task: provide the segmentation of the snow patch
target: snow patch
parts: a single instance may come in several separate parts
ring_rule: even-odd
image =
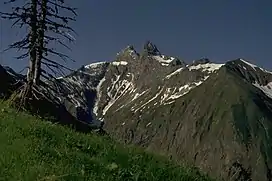
[[[267,85],[263,86],[259,85],[261,84],[255,83],[253,85],[261,90],[270,98],[272,98],[272,82],[269,82]]]
[[[251,67],[256,71],[256,67],[257,68],[259,67],[255,65],[246,61],[242,59],[239,60],[246,64],[250,66]]]
[[[184,68],[182,68],[184,67],[180,68],[170,74],[166,76],[166,79],[168,79],[182,71]]]
[[[100,90],[102,85],[105,81],[106,80],[105,77],[102,79],[101,79],[96,89],[97,96],[93,110],[93,112],[97,117],[98,113],[98,104],[101,98],[101,91]]]
[[[177,89],[176,87],[174,88],[167,88],[163,96],[161,96],[161,104],[165,105],[174,103],[173,102],[173,100],[177,99],[183,96],[188,93],[189,93],[189,91],[198,86],[202,84],[209,76],[206,76],[201,80],[197,82],[191,82],[182,86]]]
[[[121,65],[127,65],[129,63],[125,61],[118,61],[120,62],[114,61],[116,62],[112,62],[112,65],[118,66]]]
[[[136,93],[132,100],[130,102],[134,101],[135,100],[147,92],[147,90],[144,91],[140,93]]]
[[[165,66],[169,66],[169,64],[176,58],[172,57],[169,57],[167,60],[165,55],[160,55],[162,56],[155,55],[157,56],[153,56],[153,58],[161,63],[161,65]]]
[[[162,63],[160,64],[163,66],[168,66],[170,64]]]
[[[208,64],[201,64],[189,66],[189,67],[190,72],[192,70],[197,70],[202,69],[202,71],[208,71],[210,73],[214,72],[215,71],[216,71],[221,68],[224,64],[206,63]]]
[[[175,103],[175,100],[172,101],[168,102],[167,102],[162,105],[169,105]]]
[[[258,66],[248,62],[242,59],[239,60],[246,64],[250,66],[251,67],[256,71],[256,68],[258,68],[264,72],[271,74],[272,74],[272,72],[270,71],[268,71],[260,67],[258,67]],[[246,70],[247,70],[246,67],[242,67]]]
[[[110,99],[108,103],[104,108],[102,112],[103,115],[107,114],[106,113],[113,104],[124,95],[128,93],[129,91],[131,92],[135,87],[133,83],[132,84],[133,79],[133,75],[131,81],[125,80],[120,80],[121,75],[116,75],[116,80],[111,79],[112,85],[112,86],[107,88],[107,94],[109,98]]]
[[[113,96],[110,93],[111,97],[110,97],[111,99],[108,104],[107,104],[103,110],[103,113],[101,114],[105,115],[109,108],[121,97],[125,94],[126,94],[128,90],[131,86],[131,83],[126,80],[124,80],[121,82],[121,86],[119,86],[116,92]],[[125,87],[122,91],[121,89],[124,85]]]
[[[148,104],[153,101],[161,94],[164,89],[162,88],[155,96],[143,104],[138,108],[134,111],[136,112],[142,108],[143,108]],[[134,109],[134,108],[133,107],[133,109]]]
[[[107,62],[95,62],[97,63],[93,63],[85,66],[85,68],[90,69],[95,69],[99,67],[99,66],[104,64]]]

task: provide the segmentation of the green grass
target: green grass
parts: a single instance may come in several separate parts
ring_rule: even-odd
[[[86,134],[78,133],[66,127],[60,126],[46,121],[42,121],[25,113],[17,112],[0,102],[0,180],[10,181],[55,180],[72,180],[109,181],[118,180],[123,181],[130,180],[141,181],[145,180],[180,181],[186,181],[193,180],[198,181],[211,180],[194,169],[185,169],[172,163],[161,156],[156,156],[145,152],[133,146],[124,146],[107,138],[93,134]]]

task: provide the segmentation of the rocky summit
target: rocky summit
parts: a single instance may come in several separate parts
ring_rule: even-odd
[[[216,63],[206,58],[199,59],[190,64],[176,57],[165,55],[150,41],[145,44],[142,52],[137,53],[133,46],[129,46],[118,53],[114,61],[93,63],[82,67],[66,77],[61,77],[56,80],[56,85],[61,85],[67,92],[62,95],[57,95],[61,101],[72,114],[80,120],[101,127],[114,138],[125,143],[138,145],[155,153],[166,155],[177,162],[192,164],[213,177],[221,180],[250,181],[272,181],[272,73],[242,59],[231,60],[223,64]]]

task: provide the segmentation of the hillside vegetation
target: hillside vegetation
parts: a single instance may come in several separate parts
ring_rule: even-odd
[[[38,180],[88,180],[92,181],[97,180],[101,181],[126,180],[152,180],[156,181],[160,180],[197,181],[207,181],[211,180],[194,169],[188,169],[174,164],[162,157],[149,154],[137,148],[130,146],[124,146],[113,141],[110,138],[93,134],[84,134],[76,132],[68,128],[45,121],[42,121],[25,113],[18,112],[8,106],[4,103],[0,103],[0,180],[11,181],[18,181],[23,180],[27,181]]]

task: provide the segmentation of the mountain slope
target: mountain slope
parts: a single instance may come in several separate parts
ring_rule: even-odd
[[[151,42],[147,42],[142,53],[137,53],[131,45],[119,53],[114,61],[107,64],[103,72],[98,79],[88,78],[88,83],[93,85],[93,81],[97,82],[94,87],[80,85],[81,89],[93,90],[93,99],[87,101],[89,105],[81,104],[80,106],[93,110],[92,121],[97,120],[104,124],[103,128],[113,137],[126,143],[133,143],[141,146],[149,150],[168,155],[172,158],[194,164],[215,177],[219,177],[226,180],[235,180],[239,181],[250,180],[271,180],[272,156],[271,140],[272,118],[272,92],[270,87],[272,80],[272,74],[267,71],[249,63],[245,60],[239,59],[222,64],[211,63],[208,59],[201,59],[188,64],[177,58],[164,55]],[[76,73],[84,74],[83,72],[77,71]],[[92,71],[90,67],[86,72]],[[79,76],[78,81],[82,80]]]
[[[164,181],[168,180],[187,181],[206,181],[211,180],[194,169],[182,167],[168,161],[165,158],[149,154],[132,146],[126,147],[106,137],[101,137],[94,134],[84,134],[78,133],[68,128],[53,124],[14,110],[2,103],[0,105],[0,167],[0,180],[11,181],[17,180],[26,181],[43,180],[50,181],[48,180],[68,181],[70,180],[99,181],[103,180],[108,181],[139,180],[159,180]]]
[[[8,67],[2,67],[0,64],[0,78],[1,76],[0,85],[1,85],[0,92],[0,99],[9,97],[12,93],[17,88],[21,85],[17,78],[19,76],[13,70]]]

